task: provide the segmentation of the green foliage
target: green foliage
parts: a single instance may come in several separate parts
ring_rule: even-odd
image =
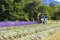
[[[54,4],[51,2],[49,6],[53,9],[54,8]]]
[[[55,20],[60,19],[60,13],[59,15],[60,11],[60,5],[59,5],[55,7],[53,3],[51,2],[49,6],[44,5],[42,1],[40,0],[0,0],[0,21],[14,21],[18,20],[19,21],[24,21],[22,20],[27,21],[34,19],[32,20],[36,20],[37,18],[38,13],[44,13],[48,15],[49,19],[57,19]]]
[[[56,20],[60,20],[60,5],[57,5],[54,10],[54,12],[52,16],[52,19]]]

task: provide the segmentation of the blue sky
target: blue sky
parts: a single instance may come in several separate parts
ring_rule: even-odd
[[[55,5],[60,4],[60,0],[43,0],[43,3],[47,5],[49,5],[50,2],[53,2]]]

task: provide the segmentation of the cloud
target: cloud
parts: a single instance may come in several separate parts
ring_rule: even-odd
[[[60,2],[60,0],[53,0],[59,2]]]

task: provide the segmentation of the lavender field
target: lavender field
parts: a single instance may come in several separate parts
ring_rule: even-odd
[[[60,0],[0,0],[0,40],[60,40]]]
[[[46,24],[36,24],[38,23],[29,25],[18,26],[14,26],[4,27],[0,27],[0,40],[60,40],[60,22],[49,22]]]

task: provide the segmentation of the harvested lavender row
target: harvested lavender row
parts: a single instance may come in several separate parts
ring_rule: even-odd
[[[56,32],[58,31],[58,27],[57,29],[52,29],[41,32],[36,33],[31,35],[27,35],[26,37],[19,38],[15,40],[53,40],[55,38],[56,40],[55,35],[56,37]],[[59,31],[60,31],[60,30],[59,29]]]
[[[51,34],[51,32],[50,33],[51,29],[54,29],[57,30],[58,28],[60,28],[60,23],[54,23],[54,24],[52,23],[52,24],[45,24],[44,26],[43,24],[36,24],[36,25],[28,25],[29,27],[22,26],[22,27],[5,27],[5,28],[2,28],[0,29],[0,39],[2,39],[2,40],[20,40],[20,39],[23,40],[24,39],[24,40],[28,40],[29,39],[29,40],[34,40],[33,36],[32,39],[31,39],[31,35],[34,35],[43,32],[42,34],[45,33],[43,31],[45,31]],[[50,31],[46,31],[46,30],[50,30]],[[27,37],[28,35],[29,37]],[[55,25],[53,26],[53,25]],[[24,38],[22,39],[22,38]],[[52,24],[53,24],[53,25]],[[37,26],[38,25],[38,26]],[[57,29],[56,28],[57,28]],[[54,32],[54,31],[53,32]],[[40,34],[39,34],[40,35]],[[30,36],[29,36],[30,35]],[[27,38],[27,39],[26,39]]]

